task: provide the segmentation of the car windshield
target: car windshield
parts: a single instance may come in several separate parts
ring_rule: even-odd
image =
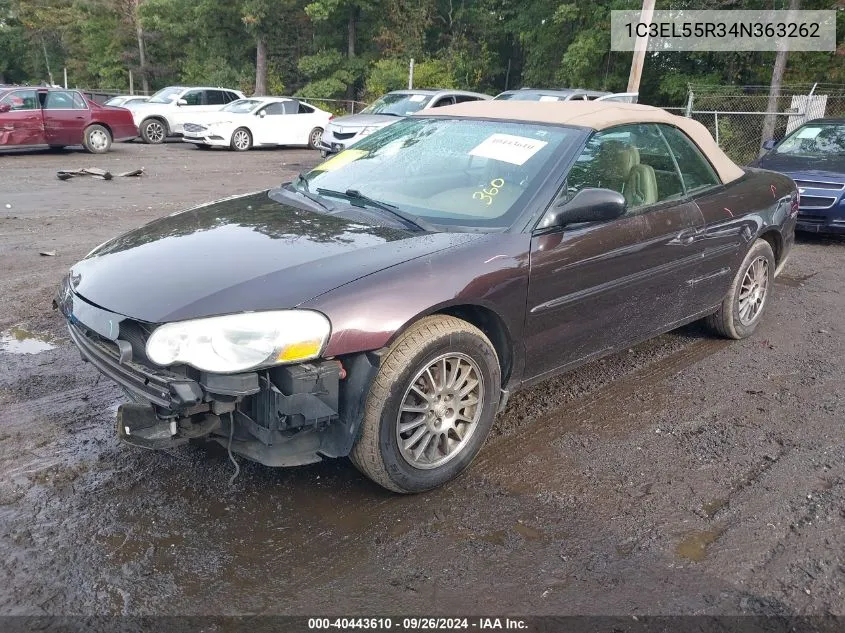
[[[369,106],[361,111],[360,114],[382,114],[400,116],[407,116],[424,108],[430,100],[432,96],[425,94],[407,94],[391,93],[381,97]]]
[[[799,128],[777,146],[774,151],[778,154],[813,157],[832,156],[845,156],[845,123],[815,123],[811,122]]]
[[[436,225],[496,229],[510,226],[523,209],[522,198],[533,191],[550,168],[559,147],[578,138],[580,133],[570,128],[540,124],[439,118],[408,118],[382,129],[319,165],[294,184],[295,188],[317,193],[353,191],[399,209]],[[332,204],[351,204],[348,200],[332,197]]]
[[[240,99],[230,103],[220,110],[224,112],[239,113],[249,113],[264,102],[253,99]]]
[[[158,91],[149,99],[149,103],[170,103],[176,100],[183,90],[183,88],[175,87],[169,87]]]
[[[125,100],[125,97],[114,97],[106,101],[104,105],[111,106],[118,106],[122,104]]]

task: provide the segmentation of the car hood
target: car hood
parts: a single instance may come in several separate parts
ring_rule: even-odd
[[[365,223],[337,215],[308,211],[276,202],[263,192],[220,201],[162,218],[101,245],[71,269],[69,278],[76,294],[95,306],[138,320],[157,323],[239,312],[288,308],[382,269],[477,238],[475,234],[415,232]]]
[[[836,182],[845,182],[845,156],[821,158],[793,156],[771,152],[755,161],[756,165],[762,168],[787,174],[794,178],[800,178],[804,179],[819,178]]]
[[[389,115],[365,114],[357,114],[333,119],[331,125],[335,128],[360,128],[370,126],[384,126],[399,120],[404,117],[400,117]]]

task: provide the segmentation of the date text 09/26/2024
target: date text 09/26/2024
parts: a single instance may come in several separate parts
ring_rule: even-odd
[[[308,630],[388,630],[411,631],[464,630],[527,630],[528,626],[527,622],[522,618],[490,617],[462,618],[427,617],[381,618],[374,617],[370,618],[353,617],[349,618],[308,618]]]

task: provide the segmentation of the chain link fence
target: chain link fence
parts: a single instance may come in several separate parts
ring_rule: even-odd
[[[728,156],[738,164],[744,165],[759,157],[763,142],[770,139],[779,140],[808,120],[825,117],[845,117],[845,86],[826,84],[784,85],[775,100],[773,112],[769,112],[769,86],[714,86],[690,85],[686,107],[682,108],[664,108],[674,113],[691,117],[705,125]]]

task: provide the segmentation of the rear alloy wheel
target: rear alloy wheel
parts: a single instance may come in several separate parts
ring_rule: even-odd
[[[244,151],[249,150],[252,146],[252,138],[250,132],[245,128],[238,128],[233,132],[230,144],[231,148],[236,151]]]
[[[493,423],[500,396],[500,369],[497,356],[488,338],[476,327],[452,316],[436,315],[422,319],[413,325],[390,347],[369,390],[361,430],[350,455],[353,462],[364,474],[387,489],[402,493],[421,492],[441,485],[454,478],[468,466],[483,444]]]
[[[309,137],[308,146],[312,149],[318,149],[322,138],[323,132],[323,128],[315,128],[310,132]]]
[[[160,144],[164,142],[167,135],[167,131],[164,123],[157,119],[148,119],[141,124],[140,129],[140,136],[145,143],[152,144]]]
[[[728,338],[742,339],[751,335],[759,324],[772,290],[776,265],[771,245],[763,239],[757,239],[741,264],[729,290],[718,311],[705,319],[706,324],[715,332]]]
[[[83,145],[88,152],[96,154],[102,154],[108,152],[112,143],[112,136],[108,129],[95,123],[84,130]]]

